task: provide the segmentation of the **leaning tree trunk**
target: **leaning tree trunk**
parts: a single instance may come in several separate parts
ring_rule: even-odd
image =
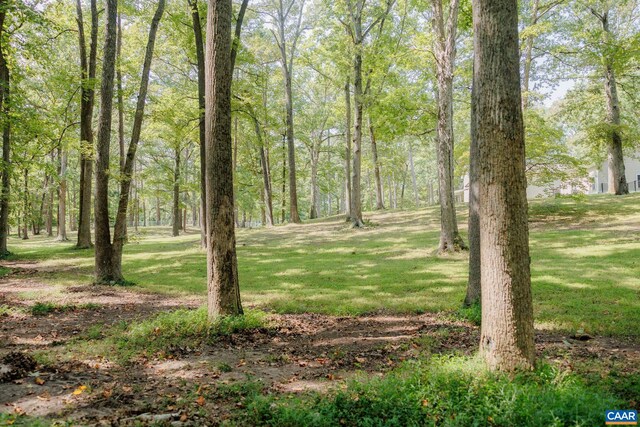
[[[76,247],[85,249],[92,246],[91,237],[91,207],[92,188],[94,137],[92,125],[95,94],[94,84],[96,73],[98,25],[98,14],[96,0],[91,0],[91,33],[89,58],[87,60],[81,0],[77,0],[77,15],[82,82],[81,91],[80,134],[81,139],[80,150],[80,189],[77,242]]]
[[[6,257],[9,253],[7,243],[9,228],[8,220],[9,216],[10,180],[11,157],[10,152],[10,127],[9,114],[10,74],[7,62],[4,31],[5,33],[5,22],[8,0],[0,0],[0,110],[3,116],[2,125],[2,159],[0,205],[0,258]]]
[[[208,239],[207,255],[208,299],[208,319],[213,320],[222,315],[238,315],[243,313],[240,299],[235,238],[233,184],[231,122],[231,36],[230,31],[232,12],[232,0],[208,0],[207,35],[205,61],[206,88],[205,92],[206,158],[206,179]]]
[[[264,144],[263,134],[259,122],[253,113],[251,117],[254,123],[254,128],[258,142],[259,147],[260,163],[263,181],[264,195],[263,194],[264,202],[264,209],[265,217],[263,223],[269,227],[274,225],[271,181],[270,176],[269,165]],[[235,216],[235,210],[234,212],[234,218]]]
[[[200,186],[201,208],[200,224],[201,234],[201,247],[204,248],[207,246],[206,238],[207,234],[206,211],[206,165],[205,161],[206,157],[205,148],[205,71],[204,46],[201,23],[197,0],[188,0],[191,10],[192,22],[196,47],[197,70],[198,78],[198,95],[199,117],[199,143],[200,165]]]
[[[66,150],[60,148],[59,153],[60,168],[59,166],[59,178],[58,201],[59,199],[58,208],[58,221],[57,236],[56,240],[61,241],[67,241],[68,239],[66,233],[66,216],[67,194],[67,182],[66,178],[68,158]]]
[[[122,253],[124,244],[126,240],[126,230],[127,212],[136,152],[140,138],[145,107],[152,59],[154,50],[156,35],[165,7],[165,0],[159,0],[157,8],[151,22],[142,71],[141,80],[132,130],[132,134],[128,149],[122,174],[118,207],[116,214],[114,230],[113,250],[111,262],[112,270],[114,277],[118,277],[119,282],[123,280],[122,271]]]
[[[382,183],[378,158],[377,143],[375,135],[375,129],[372,122],[371,118],[369,116],[369,127],[371,146],[372,154],[372,158],[374,170],[375,185],[376,193],[376,210],[384,210],[384,204],[383,200],[384,198],[382,188]]]
[[[479,148],[480,218],[482,305],[482,320],[480,350],[490,369],[512,371],[521,368],[529,369],[533,367],[535,355],[527,213],[524,131],[522,113],[518,40],[518,9],[516,0],[473,0],[474,50],[473,104],[475,108],[475,136]]]
[[[437,134],[436,149],[437,153],[441,227],[439,248],[439,252],[454,252],[466,248],[458,230],[455,207],[454,186],[453,182],[454,174],[453,150],[454,144],[453,121],[453,91],[454,65],[456,54],[456,34],[459,0],[453,0],[449,6],[449,11],[446,24],[441,0],[433,0],[433,8],[434,16],[433,23],[435,36],[434,49],[436,58],[437,92]]]
[[[102,72],[100,98],[101,102],[97,136],[96,153],[95,225],[95,284],[111,284],[122,280],[121,272],[114,271],[112,263],[113,247],[111,240],[111,235],[109,219],[109,167],[112,115],[116,52],[117,0],[106,0],[106,23],[105,40],[103,53]]]

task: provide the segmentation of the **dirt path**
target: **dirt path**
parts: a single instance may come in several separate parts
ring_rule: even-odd
[[[467,323],[453,320],[445,315],[431,314],[399,316],[380,313],[361,317],[336,317],[314,314],[272,315],[275,328],[230,335],[212,344],[193,349],[176,349],[167,360],[141,359],[129,365],[120,366],[112,362],[109,355],[91,359],[67,353],[64,360],[51,360],[31,371],[29,376],[2,384],[0,388],[0,412],[14,412],[65,419],[70,418],[87,425],[135,425],[160,422],[175,425],[217,425],[234,409],[242,408],[247,388],[258,386],[264,392],[273,393],[327,390],[344,384],[345,380],[362,371],[370,376],[381,375],[401,362],[426,353],[473,353],[479,338],[479,328]],[[0,280],[0,307],[4,307],[0,320],[0,358],[15,350],[29,354],[58,347],[69,353],[74,346],[62,347],[97,325],[109,326],[119,322],[147,318],[157,312],[182,308],[195,308],[203,303],[203,299],[145,293],[136,288],[112,288],[88,286],[62,287],[45,284],[35,279],[43,273],[38,264],[3,263],[13,271]],[[537,339],[538,352],[559,365],[597,358],[626,366],[640,366],[640,347],[637,343],[598,337],[584,341],[549,333],[539,333]],[[53,303],[70,308],[35,317],[30,310],[36,301]]]

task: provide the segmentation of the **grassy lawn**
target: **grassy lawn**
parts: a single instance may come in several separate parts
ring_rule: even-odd
[[[338,217],[297,225],[278,226],[271,229],[239,230],[237,235],[239,268],[244,303],[285,313],[314,312],[341,315],[353,315],[382,310],[404,313],[458,309],[464,296],[467,272],[467,254],[443,257],[435,256],[439,233],[438,209],[434,207],[413,211],[388,211],[365,215],[373,224],[365,230],[352,230]],[[537,200],[531,203],[531,248],[535,318],[539,328],[571,331],[582,329],[591,334],[640,336],[640,306],[640,194],[622,197],[596,196],[586,198]],[[153,292],[177,292],[205,295],[205,253],[198,247],[199,235],[194,231],[176,238],[169,237],[169,229],[143,228],[126,248],[123,266],[126,278]],[[72,249],[72,243],[58,243],[40,236],[26,241],[10,239],[10,248],[18,259],[38,259],[54,271],[42,274],[44,280],[63,285],[87,284],[92,280],[93,251]],[[462,231],[466,228],[466,208],[459,210]]]

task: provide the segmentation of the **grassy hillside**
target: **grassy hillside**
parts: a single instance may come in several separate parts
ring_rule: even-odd
[[[241,288],[245,305],[257,306],[281,312],[318,312],[330,314],[358,314],[381,310],[397,312],[420,312],[458,309],[464,295],[467,272],[467,254],[439,257],[434,252],[438,242],[438,208],[433,207],[414,211],[390,211],[366,214],[372,225],[364,230],[350,229],[340,216],[299,225],[278,226],[270,229],[239,230],[237,238]],[[621,197],[602,196],[538,200],[531,203],[531,250],[536,327],[571,331],[581,329],[589,333],[609,335],[640,335],[640,234],[640,194]],[[123,267],[126,278],[151,291],[205,294],[205,253],[198,248],[199,235],[195,230],[177,238],[170,238],[168,229],[142,228],[127,247]],[[52,268],[41,279],[63,285],[89,283],[92,278],[92,250],[73,250],[70,243],[58,243],[40,236],[26,241],[11,239],[10,246],[16,258],[41,260]],[[462,231],[466,231],[466,209],[459,209]]]

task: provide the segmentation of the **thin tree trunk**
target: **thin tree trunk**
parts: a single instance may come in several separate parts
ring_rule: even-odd
[[[111,284],[122,280],[121,274],[114,272],[112,262],[113,246],[111,242],[111,233],[109,219],[109,170],[110,146],[115,69],[117,28],[117,0],[106,0],[106,27],[103,54],[100,98],[101,102],[98,129],[96,153],[95,223],[95,280],[97,284]]]
[[[23,174],[24,178],[23,185],[24,183],[23,194],[23,226],[22,239],[25,240],[29,239],[28,234],[29,212],[29,202],[28,181],[29,173],[28,168],[25,168]]]
[[[282,148],[282,176],[281,199],[281,223],[284,223],[286,219],[286,175],[287,169],[286,164],[287,166],[286,159],[287,154],[286,147],[286,137],[283,137]]]
[[[535,355],[528,233],[525,164],[525,151],[519,67],[518,28],[518,9],[516,0],[473,0],[474,41],[474,92],[475,120],[474,127],[479,148],[480,218],[482,304],[481,353],[491,369],[511,371],[521,368],[529,369],[533,367]]]
[[[375,184],[376,196],[376,210],[384,210],[384,201],[383,203],[384,198],[382,190],[382,181],[380,173],[380,168],[378,159],[377,144],[375,134],[375,129],[372,122],[371,117],[369,117],[368,120],[369,129],[373,163]]]
[[[231,124],[231,35],[229,30],[232,16],[232,0],[209,0],[207,20],[207,36],[205,58],[205,74],[206,78],[205,95],[206,157],[207,239],[208,314],[211,321],[222,315],[238,315],[243,313],[240,298],[235,241]]]
[[[82,80],[81,91],[81,103],[80,132],[81,136],[80,155],[80,189],[78,223],[78,230],[76,248],[88,248],[92,246],[91,237],[91,208],[93,167],[94,137],[92,125],[95,96],[95,86],[97,54],[98,20],[98,14],[96,0],[91,0],[91,35],[89,57],[87,61],[81,1],[77,0],[77,16],[81,65],[81,76]]]
[[[257,119],[254,115],[250,115],[254,123],[254,129],[258,140],[260,160],[261,172],[263,180],[263,191],[264,193],[263,197],[265,213],[263,224],[270,227],[274,225],[273,212],[272,195],[269,166],[265,150],[263,135],[260,125]]]
[[[174,237],[179,235],[180,225],[180,186],[179,182],[180,178],[181,156],[181,149],[176,149],[174,154],[175,158],[174,173],[173,196],[172,225],[172,234]]]
[[[310,219],[314,219],[318,218],[319,214],[319,199],[318,176],[319,148],[318,143],[313,142],[313,146],[310,153],[311,161],[311,204],[309,216]]]
[[[67,169],[67,151],[63,149],[59,149],[59,178],[58,201],[59,199],[58,208],[58,219],[57,236],[56,240],[61,241],[67,241],[66,228],[67,183],[66,177]]]

